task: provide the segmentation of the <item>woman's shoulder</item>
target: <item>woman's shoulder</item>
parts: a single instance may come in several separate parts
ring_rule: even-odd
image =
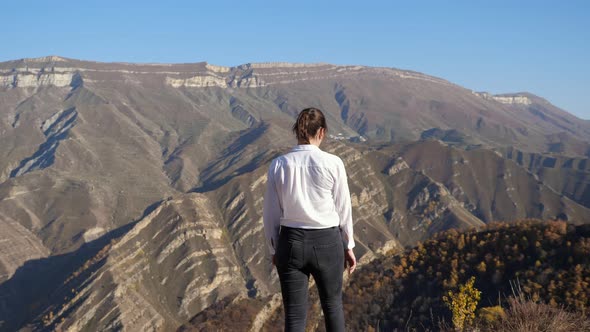
[[[280,168],[281,167],[286,165],[290,163],[289,153],[285,153],[285,154],[280,155],[273,158],[268,166],[272,169]]]
[[[317,150],[310,159],[305,158],[305,164],[310,163],[315,166],[325,166],[331,168],[336,168],[345,166],[342,160],[339,156],[322,150]],[[270,164],[270,168],[277,168],[288,165],[293,164],[301,164],[302,160],[297,155],[292,152],[289,152],[273,158]]]
[[[322,153],[325,159],[326,160],[336,166],[344,165],[342,160],[339,156],[322,150]]]

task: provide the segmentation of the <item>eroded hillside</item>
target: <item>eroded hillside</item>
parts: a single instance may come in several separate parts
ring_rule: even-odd
[[[223,299],[271,299],[279,287],[264,247],[261,218],[266,170],[271,160],[295,144],[290,128],[295,115],[304,107],[317,106],[326,112],[330,135],[321,148],[341,157],[345,163],[352,197],[358,255],[364,263],[384,252],[403,249],[449,228],[480,228],[492,221],[531,217],[583,223],[589,214],[587,161],[590,125],[538,97],[525,93],[495,96],[474,92],[438,78],[406,70],[323,64],[269,63],[222,67],[205,63],[185,64],[139,64],[91,62],[55,57],[0,62],[0,284],[0,321],[8,330],[20,327],[108,330],[119,328],[157,330],[176,328]]]

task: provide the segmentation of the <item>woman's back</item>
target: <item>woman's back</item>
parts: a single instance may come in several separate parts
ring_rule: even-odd
[[[302,228],[322,228],[334,226],[338,226],[340,218],[336,210],[336,203],[333,196],[338,196],[338,192],[333,192],[337,182],[346,181],[345,174],[342,174],[343,164],[339,157],[321,150],[315,145],[308,144],[296,146],[288,153],[276,158],[269,168],[274,172],[272,178],[279,194],[283,209],[283,215],[280,220],[281,225]]]

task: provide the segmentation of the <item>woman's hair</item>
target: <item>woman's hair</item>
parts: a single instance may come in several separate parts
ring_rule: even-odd
[[[321,110],[314,108],[306,108],[300,112],[294,125],[292,129],[298,140],[304,141],[305,143],[310,144],[309,139],[316,136],[320,128],[324,128],[325,131],[327,131],[327,127],[325,118]]]

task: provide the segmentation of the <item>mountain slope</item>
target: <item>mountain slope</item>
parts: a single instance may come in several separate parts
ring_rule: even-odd
[[[548,304],[554,307],[566,306],[568,310],[584,313],[590,301],[588,284],[590,273],[588,261],[590,228],[586,225],[576,227],[562,222],[540,223],[536,221],[526,220],[514,225],[498,224],[482,232],[470,232],[460,233],[451,231],[441,235],[399,255],[384,256],[362,268],[351,280],[345,292],[345,309],[352,330],[365,330],[372,326],[389,330],[409,327],[420,328],[438,328],[439,319],[450,321],[450,310],[443,304],[442,297],[449,289],[454,291],[472,276],[476,278],[475,287],[483,292],[478,308],[499,305],[506,307],[506,299],[513,294],[510,286],[517,283],[526,298]]]
[[[191,194],[181,198],[172,198],[163,202],[136,224],[122,237],[111,242],[90,261],[74,272],[51,296],[58,301],[44,310],[42,322],[37,322],[39,329],[41,325],[55,329],[65,328],[70,329],[110,330],[122,327],[133,330],[157,330],[173,328],[196,312],[228,294],[243,292],[244,280],[239,277],[240,269],[226,234],[217,222],[221,219],[205,196],[198,194]]]
[[[264,247],[261,220],[263,191],[268,163],[296,143],[290,129],[297,112],[311,105],[326,111],[330,135],[321,148],[341,157],[345,161],[352,198],[358,257],[367,261],[386,251],[411,246],[446,228],[480,228],[491,221],[533,217],[583,223],[588,213],[585,157],[590,140],[590,125],[535,96],[524,93],[494,96],[469,90],[439,78],[406,70],[323,64],[266,63],[224,67],[204,63],[182,64],[103,63],[54,57],[0,62],[0,288],[10,296],[0,298],[0,320],[7,326],[18,327],[33,323],[40,328],[44,319],[51,326],[62,324],[74,328],[110,329],[118,326],[161,329],[177,327],[207,307],[227,298],[270,298],[279,288]],[[162,274],[186,259],[185,264],[203,267],[176,273],[165,283]],[[222,235],[212,238],[203,236],[185,237],[174,232],[183,226],[189,231]],[[169,260],[158,261],[163,250],[174,242]],[[168,230],[169,236],[158,233],[158,228]],[[550,170],[551,157],[558,166]],[[130,266],[117,263],[128,258]],[[146,255],[135,256],[140,247]],[[193,253],[212,252],[201,257]],[[197,301],[197,293],[207,295]]]
[[[510,224],[496,223],[478,231],[459,232],[455,230],[439,233],[436,237],[402,252],[389,252],[363,264],[345,283],[343,301],[348,330],[399,330],[404,329],[439,330],[441,321],[451,322],[451,313],[441,298],[449,291],[455,291],[471,277],[475,277],[475,287],[482,292],[478,308],[502,305],[505,309],[514,287],[519,288],[524,298],[544,303],[557,308],[565,304],[568,311],[574,311],[583,316],[590,300],[590,272],[588,262],[590,228],[586,225],[575,226],[562,222],[545,222],[529,219]],[[182,326],[178,331],[196,331],[215,327],[243,331],[255,331],[258,324],[265,331],[280,331],[283,324],[283,313],[280,307],[268,313],[272,299],[235,299],[231,302],[225,301],[211,307]],[[315,286],[312,288],[306,329],[324,331],[323,319]],[[262,317],[266,320],[262,323],[256,321]]]

